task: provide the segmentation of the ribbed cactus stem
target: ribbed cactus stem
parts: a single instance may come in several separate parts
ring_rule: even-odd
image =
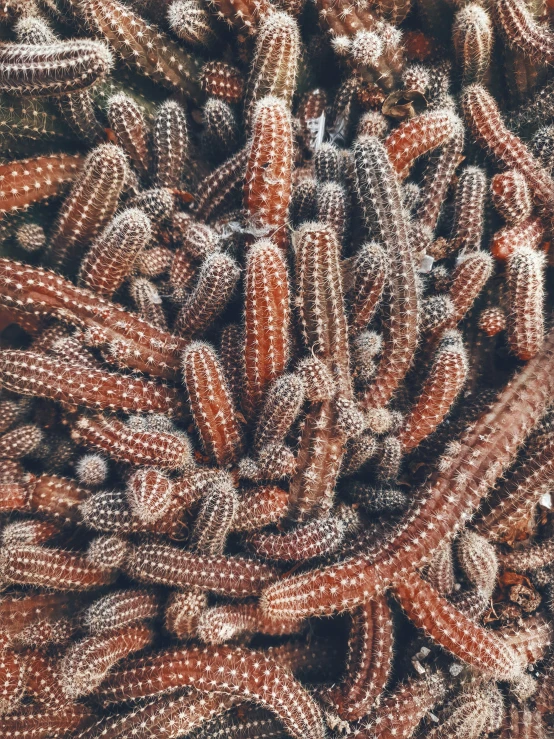
[[[80,283],[98,294],[109,298],[118,289],[132,269],[139,254],[150,240],[152,232],[150,221],[142,211],[133,208],[124,211],[116,217],[96,241],[92,245],[81,266]]]
[[[290,344],[290,301],[287,266],[280,249],[269,240],[261,240],[251,247],[247,255],[246,276],[244,355],[245,387],[246,395],[243,400],[244,406],[251,417],[259,410],[269,385],[284,372],[289,358]]]
[[[292,185],[292,126],[290,113],[283,101],[272,96],[263,98],[256,106],[253,119],[253,132],[244,185],[244,200],[252,226],[260,236],[267,236],[283,249],[287,247],[289,236],[287,228],[288,214]]]
[[[68,0],[79,14],[83,15],[90,29],[99,36],[105,39],[116,54],[142,74],[167,87],[194,99],[199,99],[201,94],[196,81],[197,68],[195,60],[165,34],[154,26],[150,25],[132,11],[129,7],[115,0]]]
[[[269,15],[262,24],[257,37],[255,50],[245,95],[245,116],[247,129],[252,125],[256,102],[269,95],[282,99],[286,107],[290,107],[295,88],[300,49],[300,36],[297,22],[287,14],[279,11]]]
[[[81,90],[92,85],[108,73],[112,65],[112,57],[106,46],[98,41],[83,40],[81,41],[62,41],[49,44],[16,44],[4,43],[0,45],[0,91],[11,94],[39,96],[62,95]]]
[[[109,221],[115,212],[125,180],[128,166],[123,150],[111,144],[104,144],[93,150],[85,162],[81,176],[74,184],[60,212],[49,243],[49,254],[54,265],[61,266],[72,256],[76,248],[88,246],[94,237]]]
[[[385,146],[375,137],[363,137],[357,140],[354,151],[356,164],[357,186],[365,217],[369,224],[376,216],[380,237],[389,260],[389,270],[387,286],[388,312],[385,322],[385,349],[374,380],[369,389],[365,392],[363,402],[366,408],[376,408],[387,404],[410,367],[418,341],[418,299],[414,265],[408,238],[407,223],[399,183]]]

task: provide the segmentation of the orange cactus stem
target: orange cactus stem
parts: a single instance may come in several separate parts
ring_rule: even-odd
[[[444,419],[462,389],[468,373],[468,362],[466,353],[459,332],[453,331],[445,334],[438,349],[428,376],[418,399],[408,415],[404,420],[398,436],[404,452],[410,451],[419,445],[423,439],[430,435]]]
[[[290,300],[287,265],[280,249],[270,241],[262,240],[250,248],[247,255],[245,289],[244,367],[245,389],[244,407],[251,418],[259,410],[269,385],[284,372],[289,358],[290,348]]]
[[[2,572],[7,581],[14,584],[40,586],[62,591],[71,590],[88,590],[98,588],[113,581],[114,577],[112,569],[96,565],[85,555],[74,554],[63,550],[47,549],[42,547],[18,545],[2,552]]]
[[[404,122],[389,134],[385,141],[385,145],[390,163],[401,180],[407,177],[416,159],[423,155],[440,147],[457,135],[459,136],[460,121],[457,116],[447,109],[438,109],[438,110],[425,113]]]
[[[259,557],[275,561],[303,561],[316,557],[328,555],[340,547],[345,537],[356,530],[360,524],[360,520],[355,511],[341,504],[337,509],[326,517],[309,523],[283,534],[277,534],[257,532],[248,535],[246,540],[248,545]]]
[[[75,287],[72,283],[53,272],[36,267],[30,267],[5,259],[0,259],[0,304],[22,308],[32,316],[43,317],[59,316],[65,321],[86,330],[83,339],[92,346],[124,346],[127,351],[118,353],[122,365],[169,379],[176,379],[180,366],[180,354],[186,345],[185,341],[158,329],[133,314],[85,289]]]
[[[124,280],[132,270],[138,256],[150,240],[152,233],[150,221],[144,213],[137,209],[127,209],[115,217],[98,239],[93,243],[80,268],[80,284],[98,294],[108,298],[120,287]]]
[[[126,570],[130,577],[142,582],[198,590],[205,590],[223,595],[246,597],[259,594],[265,585],[275,579],[277,575],[276,571],[270,566],[239,557],[217,557],[192,553],[170,545],[145,543],[134,548],[130,554]]]
[[[289,495],[287,491],[274,485],[267,485],[255,489],[251,492],[241,496],[232,524],[232,530],[238,532],[249,531],[279,522],[285,515],[288,507]]]
[[[196,635],[206,644],[220,644],[232,640],[241,635],[258,633],[275,636],[298,633],[303,630],[304,626],[301,622],[297,621],[288,622],[284,621],[273,621],[264,615],[257,604],[243,604],[239,605],[225,605],[205,609],[199,617],[196,629]]]
[[[171,416],[181,411],[182,401],[178,390],[153,381],[116,374],[94,369],[85,368],[80,364],[64,362],[44,354],[18,350],[3,352],[0,357],[0,385],[15,392],[30,396],[51,398],[71,407],[79,405],[98,410],[123,410],[128,412],[149,413],[165,413]]]
[[[488,91],[482,85],[473,85],[465,89],[462,96],[462,104],[466,122],[475,139],[488,151],[494,155],[504,167],[519,169],[527,180],[536,198],[542,205],[551,210],[554,202],[554,183],[548,173],[542,167],[539,161],[534,158],[529,150],[522,140],[508,131],[495,101]]]
[[[245,121],[247,129],[251,128],[255,114],[256,104],[267,95],[282,100],[285,109],[290,108],[295,88],[300,49],[300,36],[297,22],[287,13],[278,11],[269,15],[262,24],[258,35],[245,95]]]
[[[150,694],[180,687],[193,687],[196,691],[226,693],[252,701],[276,714],[290,734],[297,739],[322,739],[325,735],[321,711],[317,703],[285,667],[259,652],[224,646],[192,647],[179,650],[174,649],[146,658],[138,663],[132,683],[129,688],[129,677],[125,668],[115,673],[103,684],[103,695],[112,693],[112,700],[128,700],[150,690]],[[136,680],[140,674],[151,675],[154,671],[158,676],[155,685],[151,687]]]
[[[549,490],[554,478],[554,439],[548,437],[541,441],[538,448],[532,441],[531,456],[508,480],[504,485],[500,486],[486,503],[477,525],[478,531],[492,541],[509,543],[520,525],[526,518],[540,499],[543,494]]]
[[[227,103],[232,104],[238,103],[243,98],[244,86],[241,71],[223,61],[209,61],[202,68],[199,80],[201,88],[208,96],[217,98]]]
[[[547,65],[554,63],[554,36],[546,25],[537,22],[528,8],[521,0],[500,0],[491,7],[496,23],[509,46],[523,53],[537,65]]]
[[[96,419],[82,417],[75,422],[72,433],[73,440],[90,448],[101,450],[114,459],[136,465],[154,465],[167,469],[181,469],[192,461],[190,442],[185,434],[175,434],[159,432],[134,430],[125,424],[115,419],[101,418]]]
[[[323,698],[343,720],[354,721],[360,719],[367,715],[375,703],[380,699],[389,679],[393,653],[393,627],[391,611],[384,596],[380,596],[352,612],[349,637],[346,670],[340,685],[323,694]]]
[[[460,659],[496,679],[513,680],[521,675],[524,665],[516,651],[505,644],[497,636],[465,617],[435,591],[432,587],[415,573],[411,573],[404,581],[395,583],[395,592],[403,608],[415,625],[425,630],[428,635]]]
[[[209,345],[202,342],[193,342],[183,355],[183,373],[193,417],[206,450],[221,467],[237,460],[242,445],[240,428],[229,390],[225,382],[222,368],[215,352]]]
[[[111,715],[95,722],[77,735],[79,739],[92,739],[99,736],[123,739],[131,739],[139,732],[149,737],[163,736],[167,739],[177,739],[202,727],[205,723],[226,712],[241,699],[234,696],[209,693],[199,696],[197,692],[168,697],[162,696],[137,707],[128,712]]]
[[[426,564],[436,550],[456,532],[474,512],[483,496],[507,467],[521,444],[544,412],[554,394],[554,378],[551,373],[554,360],[554,333],[550,333],[542,350],[512,381],[498,397],[496,403],[465,435],[455,456],[446,460],[443,468],[423,492],[416,507],[408,513],[395,532],[382,543],[378,555],[368,560],[362,557],[348,559],[335,565],[285,579],[272,585],[262,594],[262,606],[277,618],[291,618],[350,610],[410,573],[413,568]]]
[[[62,192],[65,185],[75,180],[83,167],[84,159],[82,155],[73,155],[58,154],[52,155],[38,156],[32,159],[14,161],[0,165],[0,215],[28,208],[32,204],[58,195]]]
[[[545,228],[541,218],[532,216],[522,221],[502,228],[493,235],[490,246],[490,250],[492,254],[498,261],[503,262],[507,261],[520,244],[525,244],[533,248],[538,248],[542,241],[545,233]]]
[[[128,173],[128,166],[123,150],[111,144],[104,144],[94,148],[85,161],[81,174],[74,184],[62,207],[49,242],[48,254],[53,264],[58,267],[65,264],[78,248],[88,246],[97,233],[108,223],[116,211],[118,200]]]
[[[544,255],[525,244],[520,244],[512,253],[507,261],[507,295],[510,307],[510,313],[508,323],[508,340],[511,350],[519,359],[528,360],[535,356],[540,349],[544,340],[544,272],[545,260]]]
[[[77,41],[55,41],[51,43],[29,44],[3,43],[0,47],[0,64],[2,71],[0,79],[0,92],[16,95],[43,96],[62,95],[79,91],[89,87],[107,74],[112,66],[112,57],[106,46],[98,41],[87,40]]]
[[[334,229],[325,224],[311,223],[301,228],[296,237],[296,281],[302,336],[306,349],[325,364],[339,388],[348,397],[352,397],[352,382],[349,369],[350,357],[340,261],[340,246]]]
[[[156,618],[159,612],[159,601],[155,594],[146,591],[130,589],[126,590],[116,590],[99,598],[88,607],[83,615],[83,624],[90,634],[98,634],[115,630],[136,623]]]
[[[283,101],[275,96],[262,98],[256,105],[253,114],[253,134],[247,166],[244,187],[244,201],[252,227],[261,235],[269,237],[279,248],[286,249],[289,239],[287,227],[289,205],[292,191],[292,128],[290,112]]]
[[[407,739],[413,735],[423,719],[434,706],[442,702],[447,693],[448,684],[444,675],[439,672],[433,672],[418,676],[409,678],[397,686],[370,715],[367,730],[360,731],[360,739],[370,739],[377,729],[382,739],[392,739],[397,736]]]

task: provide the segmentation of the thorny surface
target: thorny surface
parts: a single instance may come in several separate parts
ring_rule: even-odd
[[[3,0],[0,9],[0,737],[110,739],[187,736],[241,738],[544,737],[554,728],[554,651],[551,645],[554,578],[554,337],[550,278],[554,208],[554,115],[552,3],[539,0],[417,0],[307,0]]]

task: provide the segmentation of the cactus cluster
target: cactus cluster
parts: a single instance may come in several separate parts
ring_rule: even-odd
[[[455,739],[545,737],[554,727],[554,514],[554,344],[551,277],[554,216],[554,84],[547,79],[554,56],[554,15],[549,2],[444,0],[304,0],[3,0],[0,11],[0,739],[247,739]]]

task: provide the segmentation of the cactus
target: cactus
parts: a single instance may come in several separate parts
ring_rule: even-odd
[[[457,12],[452,30],[454,47],[458,59],[463,71],[463,80],[464,84],[478,83],[482,81],[490,66],[493,36],[491,20],[487,11],[477,3],[469,3]]]
[[[124,183],[127,170],[126,159],[121,149],[110,144],[105,144],[94,149],[85,161],[81,175],[74,184],[61,210],[49,242],[49,254],[55,266],[59,266],[65,263],[78,247],[87,247],[94,237],[109,221],[115,212]]]
[[[511,308],[508,323],[508,339],[512,352],[521,359],[528,360],[537,354],[544,342],[544,257],[529,246],[522,244],[508,257],[507,268],[507,282],[509,303]]]
[[[533,207],[530,191],[526,180],[520,171],[516,169],[512,169],[494,176],[491,181],[491,192],[493,203],[497,211],[508,224],[518,224],[530,218]]]
[[[244,324],[244,361],[245,395],[243,405],[250,417],[254,417],[259,410],[269,385],[284,372],[289,357],[290,303],[287,266],[279,248],[270,241],[263,239],[250,248],[247,257],[245,285],[246,292]]]
[[[285,107],[290,107],[295,88],[300,48],[299,29],[296,21],[287,14],[279,11],[269,15],[260,26],[250,73],[247,83],[245,95],[245,121],[248,129],[252,125],[257,102],[268,96],[282,99]]]
[[[195,99],[200,98],[200,92],[195,79],[197,71],[195,60],[185,52],[163,32],[145,22],[128,7],[115,0],[68,0],[82,14],[93,33],[105,39],[116,54],[139,72],[164,86]]]
[[[195,342],[186,349],[183,358],[183,372],[193,416],[206,451],[214,458],[218,465],[225,465],[236,459],[241,447],[241,434],[228,388],[225,383],[221,366],[215,353],[209,345],[201,342]]]
[[[112,65],[112,56],[104,44],[96,41],[83,40],[59,42],[35,45],[31,44],[15,44],[3,43],[0,47],[0,91],[8,94],[38,96],[63,95],[85,89],[104,77],[109,72]]]
[[[191,336],[204,330],[223,311],[235,289],[239,276],[239,269],[234,259],[226,254],[216,252],[208,256],[204,262],[199,272],[197,284],[182,306],[175,321],[174,329],[179,335]]]
[[[253,134],[247,166],[244,187],[244,202],[248,212],[252,228],[259,234],[271,238],[279,247],[286,249],[288,242],[287,222],[291,191],[292,153],[292,131],[290,114],[283,101],[275,97],[264,97],[256,106],[253,118]]]
[[[131,271],[139,255],[151,238],[152,230],[148,217],[139,210],[133,208],[124,211],[114,218],[102,234],[95,240],[81,265],[80,272],[80,284],[109,299]]]
[[[196,0],[176,0],[168,6],[167,16],[170,28],[178,37],[193,47],[212,47],[217,39],[210,16],[205,8]]]
[[[459,333],[452,331],[445,334],[442,339],[433,362],[429,375],[426,380],[419,397],[411,410],[404,420],[399,433],[399,439],[405,452],[413,450],[429,435],[434,432],[437,427],[444,419],[462,389],[468,373],[468,362],[466,352]]]
[[[115,134],[119,145],[123,148],[141,177],[147,177],[151,167],[149,143],[149,134],[142,110],[131,97],[123,93],[118,93],[110,98],[107,103],[107,112],[109,123]]]
[[[408,241],[406,218],[402,203],[400,190],[389,155],[381,142],[376,137],[365,137],[358,140],[355,147],[357,186],[366,221],[370,222],[374,215],[377,219],[380,237],[390,260],[387,295],[389,302],[388,316],[386,322],[385,351],[373,382],[369,389],[365,392],[363,402],[366,408],[373,408],[385,405],[390,399],[410,367],[418,338],[418,298],[412,257]]]

